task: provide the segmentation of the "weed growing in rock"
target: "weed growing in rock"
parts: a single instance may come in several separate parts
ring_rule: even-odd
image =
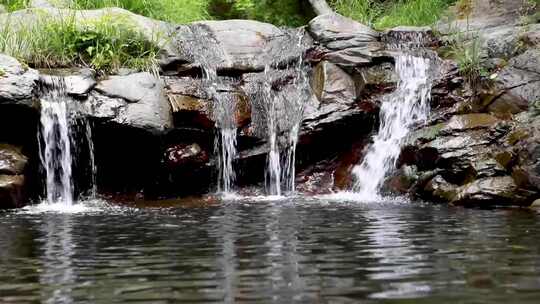
[[[476,91],[479,87],[481,77],[486,76],[487,72],[483,65],[481,42],[478,37],[473,38],[472,40],[468,41],[462,36],[459,35],[453,46],[453,55],[458,64],[460,74],[473,91]]]
[[[0,28],[0,51],[23,61],[34,67],[41,68],[77,66],[91,67],[102,73],[112,72],[124,67],[140,70],[154,70],[156,65],[156,57],[159,49],[156,43],[147,39],[130,24],[128,20],[116,15],[106,15],[98,19],[78,22],[75,13],[67,16],[55,16],[43,15],[34,22],[27,24],[11,24],[8,19]]]

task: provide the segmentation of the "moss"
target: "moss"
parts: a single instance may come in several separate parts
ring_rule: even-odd
[[[6,71],[5,73],[4,69],[0,68],[0,77],[2,77],[6,75]]]

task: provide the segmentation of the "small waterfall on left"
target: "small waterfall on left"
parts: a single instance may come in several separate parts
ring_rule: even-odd
[[[75,144],[78,135],[76,131],[80,128],[84,134],[84,141],[88,146],[89,163],[91,167],[89,191],[89,196],[93,198],[96,194],[95,172],[96,173],[91,130],[89,123],[85,118],[79,117],[78,102],[69,96],[64,79],[60,77],[52,76],[45,78],[40,99],[41,108],[40,127],[38,138],[40,149],[40,161],[45,174],[46,204],[60,203],[69,206],[75,203],[74,163],[78,149]]]
[[[40,150],[41,162],[46,174],[46,194],[48,203],[62,202],[67,205],[72,205],[74,200],[74,196],[72,176],[72,160],[68,110],[69,97],[60,90],[54,89],[46,93],[41,100],[41,136],[43,140],[43,145]]]

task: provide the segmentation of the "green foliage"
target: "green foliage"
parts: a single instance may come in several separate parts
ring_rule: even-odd
[[[217,19],[251,19],[276,24],[274,25],[300,26],[305,25],[311,16],[308,13],[303,4],[303,1],[295,0],[209,0],[209,12]]]
[[[384,16],[377,21],[375,25],[378,28],[389,28],[401,25],[414,26],[424,26],[434,24],[441,16],[441,15],[453,1],[449,0],[402,0],[395,3],[389,7]]]
[[[479,82],[482,76],[486,76],[487,72],[483,65],[483,60],[481,50],[481,42],[478,38],[474,38],[470,41],[465,41],[464,37],[458,37],[454,43],[453,48],[453,54],[456,61],[457,61],[460,74],[474,91],[479,87]]]
[[[28,4],[29,0],[0,0],[0,5],[4,5],[8,11],[9,12],[26,8],[27,4]]]
[[[74,8],[81,9],[91,9],[107,7],[120,7],[141,15],[160,20],[178,23],[184,23],[211,18],[207,12],[208,0],[74,0]]]
[[[78,24],[74,15],[59,18],[43,15],[37,23],[31,26],[11,25],[9,23],[0,29],[0,52],[13,56],[35,67],[65,67],[77,65],[95,68],[98,72],[105,73],[115,71],[122,67],[126,67],[141,70],[155,70],[157,53],[159,49],[154,41],[149,41],[127,21],[117,15],[113,16],[105,16],[99,19],[90,21],[84,24]]]
[[[373,25],[377,20],[384,12],[385,7],[384,6],[383,1],[377,0],[332,0],[328,2],[337,12],[343,15],[368,25]]]

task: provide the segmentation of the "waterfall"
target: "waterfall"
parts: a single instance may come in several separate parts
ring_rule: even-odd
[[[73,184],[72,179],[72,161],[69,120],[67,107],[70,100],[65,94],[60,93],[60,90],[51,90],[41,98],[41,136],[43,140],[43,144],[40,148],[41,152],[40,154],[41,162],[46,174],[46,187],[47,203],[53,203],[62,202],[67,205],[72,205],[74,200]]]
[[[235,173],[233,165],[234,160],[237,154],[237,138],[236,115],[236,104],[235,95],[225,92],[223,93],[214,95],[214,110],[213,108],[214,117],[219,133],[215,139],[215,150],[219,160],[218,163],[219,174],[218,191],[231,194],[235,179]]]
[[[91,127],[87,119],[83,117],[80,109],[80,104],[68,95],[64,79],[60,77],[47,76],[42,79],[44,85],[40,101],[41,106],[40,129],[38,141],[40,149],[40,161],[45,172],[46,200],[48,204],[59,203],[72,206],[75,200],[74,170],[74,164],[81,149],[77,143],[81,132],[84,141],[87,146],[88,165],[90,166],[88,192],[89,198],[95,198],[97,193],[96,178],[96,168]]]
[[[263,102],[265,106],[267,125],[267,131],[269,150],[267,158],[266,179],[266,189],[268,194],[280,196],[286,193],[293,193],[295,190],[295,173],[296,149],[306,101],[310,95],[310,89],[306,72],[301,61],[294,68],[292,72],[292,79],[291,83],[275,91],[272,87],[273,80],[271,76],[266,76],[266,80],[262,87]]]
[[[429,113],[429,104],[431,89],[431,81],[429,75],[431,60],[424,57],[401,53],[395,56],[395,62],[396,72],[399,78],[397,89],[383,100],[380,110],[380,126],[377,134],[373,138],[373,143],[368,149],[362,163],[353,169],[353,174],[355,178],[354,190],[358,192],[361,197],[367,200],[376,200],[380,198],[380,190],[389,172],[394,169],[401,150],[402,143],[414,125],[425,121]]]

